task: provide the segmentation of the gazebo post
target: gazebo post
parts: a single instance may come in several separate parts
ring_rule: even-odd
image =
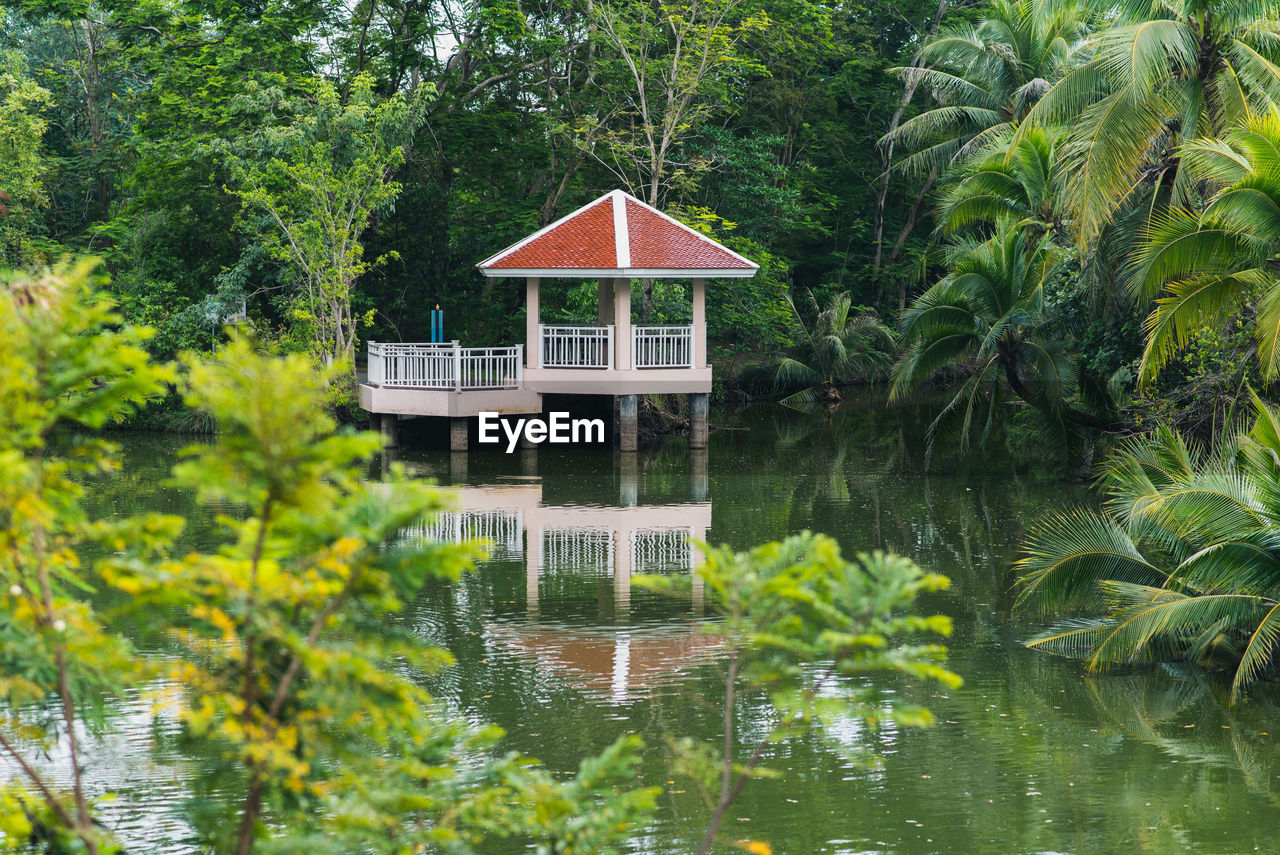
[[[526,369],[533,369],[540,368],[540,356],[541,352],[539,337],[540,312],[539,293],[540,278],[536,277],[526,277]]]
[[[692,354],[692,368],[698,368],[707,367],[707,327],[705,309],[705,279],[695,277],[692,281],[692,321],[693,331]]]
[[[709,399],[709,393],[691,393],[689,397],[689,436],[688,445],[690,449],[703,449],[707,448],[709,428],[708,421]]]
[[[617,278],[613,280],[614,286],[614,327],[615,349],[613,369],[621,371],[630,371],[632,366],[631,302],[631,280],[627,278]],[[619,449],[625,452],[635,452],[638,447],[638,400],[635,394],[619,396]]]
[[[468,419],[465,417],[452,417],[450,420],[450,450],[453,452],[467,452],[469,444],[469,432]]]
[[[598,326],[605,327],[612,323],[614,316],[614,287],[612,279],[603,277],[598,280]]]
[[[706,367],[707,361],[705,298],[705,278],[693,278],[692,283],[692,367],[698,368]],[[705,449],[707,445],[709,427],[708,423],[709,395],[705,393],[695,393],[689,395],[689,412],[690,416],[689,445],[690,449]]]
[[[613,369],[621,371],[629,371],[632,367],[631,300],[631,280],[627,278],[617,278],[613,280],[614,286],[614,321],[615,351]]]
[[[619,448],[621,452],[636,452],[638,448],[638,397],[634,394],[618,396]]]

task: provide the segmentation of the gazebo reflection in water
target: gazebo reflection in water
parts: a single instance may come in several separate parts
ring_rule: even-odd
[[[699,627],[704,591],[697,569],[703,557],[694,542],[705,540],[711,521],[711,502],[695,501],[659,505],[561,506],[544,504],[541,483],[459,487],[456,510],[440,513],[405,535],[449,542],[485,540],[491,561],[524,562],[526,581],[526,611],[519,619],[487,622],[485,636],[599,702],[620,703],[649,694],[715,655],[717,640]],[[613,592],[614,624],[586,627],[543,618],[539,593],[546,580],[565,575],[611,577]],[[692,619],[657,625],[631,625],[631,579],[636,574],[689,575]],[[624,480],[622,501],[635,501]]]

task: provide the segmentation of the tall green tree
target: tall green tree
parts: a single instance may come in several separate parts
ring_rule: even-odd
[[[352,366],[360,320],[352,305],[353,285],[370,267],[361,238],[377,214],[390,208],[402,188],[394,179],[395,170],[404,163],[404,145],[422,119],[418,102],[397,95],[381,101],[376,98],[371,77],[363,74],[354,81],[345,101],[336,86],[324,79],[317,81],[315,98],[288,127],[263,134],[264,162],[242,160],[236,168],[237,190],[246,208],[264,213],[270,223],[265,238],[275,257],[295,271],[294,318],[311,334],[316,352],[329,360],[344,360]]]
[[[1148,181],[1172,187],[1175,205],[1188,201],[1192,185],[1179,154],[1180,148],[1201,136],[1222,136],[1251,110],[1263,109],[1280,99],[1280,39],[1276,26],[1280,5],[1274,0],[1184,0],[1157,4],[1136,0],[1124,0],[1110,8],[1116,23],[1100,30],[1090,39],[1087,60],[1058,81],[1031,110],[1022,126],[1047,123],[1069,125],[1069,132],[1058,153],[1066,184],[1064,197],[1077,238],[1083,244],[1091,241],[1134,196],[1135,186]]]
[[[106,547],[121,551],[146,551],[155,536],[139,525],[102,523],[88,518],[82,506],[85,481],[119,466],[113,445],[84,438],[56,457],[49,446],[56,430],[69,424],[98,429],[161,392],[172,372],[150,364],[142,345],[149,331],[137,328],[116,329],[120,319],[107,300],[92,295],[94,260],[72,267],[30,275],[4,274],[0,281],[0,451],[0,600],[0,693],[5,707],[0,723],[0,746],[9,768],[21,771],[17,781],[0,790],[0,822],[7,846],[44,841],[51,851],[83,851],[92,855],[116,851],[109,831],[96,822],[93,790],[85,778],[86,752],[83,735],[102,731],[108,717],[101,697],[134,685],[144,673],[129,643],[111,629],[83,595],[95,578],[79,557],[81,549]],[[59,787],[43,769],[39,757],[58,746],[66,750],[70,768],[69,785]]]
[[[51,101],[50,93],[41,87],[29,76],[24,58],[14,50],[0,50],[0,191],[5,194],[5,216],[0,219],[0,265],[9,267],[26,266],[41,259],[33,239],[40,220],[40,210],[48,205],[48,193],[43,180],[48,164],[41,151],[44,133],[49,124],[42,114]]]
[[[1253,328],[1263,379],[1271,381],[1280,373],[1280,275],[1275,260],[1280,241],[1280,113],[1275,107],[1264,113],[1248,115],[1242,126],[1220,139],[1195,141],[1182,149],[1183,166],[1210,195],[1202,212],[1177,207],[1150,223],[1134,256],[1132,281],[1141,297],[1157,300],[1147,324],[1147,342],[1140,369],[1140,381],[1150,383],[1156,375],[1196,333],[1208,326],[1221,326],[1228,316],[1246,307],[1253,309]]]

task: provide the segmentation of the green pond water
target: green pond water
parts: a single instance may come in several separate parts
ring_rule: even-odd
[[[929,597],[920,607],[954,618],[950,666],[966,680],[959,690],[902,684],[901,694],[936,711],[933,729],[868,731],[856,720],[770,750],[764,764],[781,776],[752,782],[732,810],[725,836],[768,840],[776,853],[1234,853],[1280,850],[1273,828],[1280,789],[1280,728],[1274,689],[1264,688],[1245,704],[1228,709],[1220,686],[1201,674],[1168,669],[1099,677],[1086,675],[1079,664],[1028,651],[1019,644],[1037,625],[1011,612],[1009,569],[1026,526],[1055,506],[1092,500],[1087,492],[1001,458],[949,464],[925,475],[921,440],[928,413],[851,404],[835,415],[811,417],[776,408],[753,408],[729,417],[704,454],[691,453],[680,439],[626,458],[610,449],[548,448],[525,453],[401,451],[397,457],[414,475],[461,486],[461,511],[426,523],[405,537],[489,537],[492,557],[458,584],[433,584],[414,601],[405,617],[428,639],[453,651],[458,664],[431,684],[452,714],[506,729],[505,749],[520,750],[564,771],[625,732],[641,733],[649,748],[641,781],[663,787],[657,821],[633,842],[636,853],[691,852],[705,827],[706,811],[689,782],[668,775],[667,736],[711,738],[720,731],[714,648],[698,628],[705,618],[698,593],[677,601],[625,585],[627,572],[688,573],[693,560],[685,540],[690,533],[742,548],[807,529],[830,533],[849,551],[883,548],[903,553],[953,580],[950,591]],[[183,812],[221,792],[221,760],[189,754],[170,715],[155,716],[149,698],[124,698],[120,731],[98,742],[88,770],[98,789],[122,792],[106,816],[134,851],[193,852]],[[191,514],[193,543],[209,536],[212,514],[163,482],[182,441],[124,434],[126,469],[91,497],[102,514],[157,510]],[[745,738],[769,727],[769,710],[749,697],[735,711]],[[491,852],[520,851],[509,841]]]

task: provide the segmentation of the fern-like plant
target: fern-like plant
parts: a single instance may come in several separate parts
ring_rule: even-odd
[[[789,300],[798,330],[794,342],[770,370],[772,386],[775,394],[785,394],[784,402],[840,401],[841,396],[837,387],[858,379],[870,378],[887,369],[892,359],[894,336],[892,330],[881,322],[873,310],[856,311],[848,292],[833,295],[825,308],[820,307],[812,292],[803,292],[808,312],[802,312]]]

